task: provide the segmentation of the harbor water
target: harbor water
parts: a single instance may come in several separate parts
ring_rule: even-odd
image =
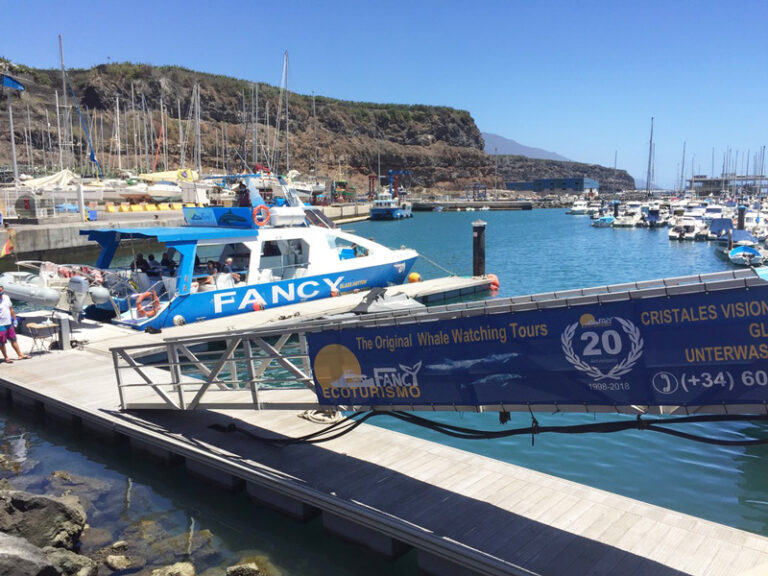
[[[424,279],[444,275],[444,268],[462,276],[472,271],[472,221],[486,221],[486,271],[500,278],[498,297],[502,297],[729,270],[733,266],[716,256],[711,243],[668,241],[666,229],[618,228],[591,228],[588,216],[568,216],[563,209],[510,212],[462,212],[418,213],[411,222],[362,222],[350,226],[357,233],[388,245],[403,243],[425,255],[414,268]],[[691,441],[647,431],[577,435],[542,434],[534,438],[519,436],[491,441],[454,439],[392,419],[377,424],[532,469],[745,530],[768,535],[768,446],[748,447],[725,447]],[[510,422],[500,426],[497,413],[430,414],[426,417],[470,428],[499,430],[531,426],[531,415],[513,412]],[[698,435],[730,439],[768,438],[768,426],[714,423],[710,424],[687,424],[681,430]],[[573,425],[635,417],[609,414],[535,414],[540,426]]]
[[[106,531],[116,540],[138,522],[158,522],[170,536],[207,534],[216,553],[188,551],[198,573],[249,556],[263,558],[272,574],[416,574],[415,560],[411,552],[396,562],[377,560],[360,549],[326,536],[318,519],[302,524],[245,502],[245,495],[221,493],[185,476],[184,469],[162,469],[119,450],[109,449],[53,425],[3,410],[2,475],[20,488],[43,492],[56,469],[100,480],[104,493],[89,509],[89,523]],[[669,242],[666,230],[591,228],[587,217],[565,215],[564,210],[537,210],[514,212],[466,212],[416,213],[411,220],[359,222],[344,227],[388,246],[416,248],[423,256],[414,267],[425,279],[449,274],[468,275],[472,269],[472,222],[479,219],[486,221],[486,269],[500,278],[498,297],[727,270],[730,265],[715,256],[712,246],[705,243]],[[391,419],[380,418],[376,424],[721,523],[768,536],[768,447],[724,447],[704,444],[647,431],[578,435],[539,434],[535,439],[523,436],[491,440],[458,440]],[[502,426],[497,414],[429,413],[428,418],[479,429],[498,430],[530,426],[531,415],[516,413]],[[768,425],[718,423],[687,425],[685,432],[727,439],[768,437]],[[621,419],[619,415],[558,414],[536,413],[539,425],[564,425]]]

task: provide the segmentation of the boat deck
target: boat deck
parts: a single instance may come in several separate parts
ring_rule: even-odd
[[[245,488],[253,499],[302,518],[321,513],[325,529],[391,557],[415,547],[421,571],[432,574],[511,574],[754,575],[768,573],[768,538],[760,536],[414,437],[363,423],[352,433],[322,444],[300,444],[278,447],[254,439],[297,437],[318,431],[324,426],[301,418],[296,411],[238,411],[232,410],[120,412],[113,365],[108,356],[110,348],[226,330],[228,325],[259,327],[270,321],[299,316],[309,318],[351,309],[363,296],[350,295],[164,330],[159,334],[138,333],[112,326],[79,325],[73,335],[83,347],[37,354],[30,360],[2,366],[0,385],[8,391],[14,403],[42,409],[50,416],[78,422],[85,428],[128,439],[133,449],[172,461],[183,461],[190,471],[229,489]],[[460,279],[403,286],[405,291],[462,290]],[[32,340],[20,337],[21,350],[28,351]],[[296,391],[297,398],[312,392]]]

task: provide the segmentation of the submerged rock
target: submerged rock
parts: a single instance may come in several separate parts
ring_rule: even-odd
[[[98,564],[89,558],[71,551],[59,548],[47,547],[42,550],[54,566],[58,568],[63,576],[97,576],[98,572]]]
[[[196,572],[193,564],[189,562],[179,562],[170,566],[162,567],[152,570],[149,576],[195,576]]]
[[[73,549],[86,524],[86,514],[75,497],[56,498],[12,490],[2,490],[0,494],[0,531],[22,537],[38,547],[52,546],[69,549]]]
[[[256,563],[251,562],[251,563],[237,565],[235,566],[231,566],[226,569],[226,576],[262,576],[262,573]]]

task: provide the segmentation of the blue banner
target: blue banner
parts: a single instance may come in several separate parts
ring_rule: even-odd
[[[229,208],[219,207],[183,207],[183,213],[186,224],[190,226],[195,226],[214,227],[219,226],[239,228],[255,228],[257,227],[253,209],[245,207],[233,207]]]
[[[25,86],[11,77],[6,75],[0,75],[2,78],[2,86],[7,87],[20,91],[25,91]]]
[[[470,406],[510,404],[621,406],[695,406],[725,404],[763,404],[768,402],[768,285],[755,287],[591,305],[491,314],[451,320],[439,320],[392,327],[350,328],[307,334],[317,396],[321,404]]]

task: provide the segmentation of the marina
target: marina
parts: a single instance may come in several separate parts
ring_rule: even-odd
[[[258,3],[196,4],[190,12],[168,3],[88,6],[76,0],[66,10],[7,3],[6,49],[0,63],[0,574],[17,576],[762,576],[768,573],[768,194],[765,166],[765,75],[755,73],[766,50],[766,3],[665,3],[663,12],[644,4],[586,5],[489,2],[475,7],[484,40],[458,42],[448,31],[467,18],[460,2],[375,5],[280,5],[285,26],[263,26],[267,12]],[[205,42],[197,32],[226,15],[237,23],[223,41]],[[648,38],[654,49],[639,49],[629,38]]]

